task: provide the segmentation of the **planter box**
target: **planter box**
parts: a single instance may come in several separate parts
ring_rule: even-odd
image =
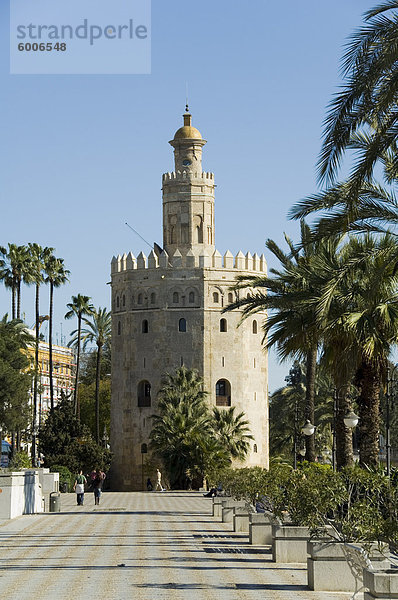
[[[389,569],[373,571],[367,568],[364,568],[363,573],[363,586],[369,590],[364,592],[364,600],[370,600],[377,599],[381,600],[398,599],[398,569]]]
[[[306,563],[307,559],[307,542],[309,541],[310,533],[308,527],[274,524],[272,527],[272,561],[280,563]]]
[[[245,510],[246,505],[245,501],[229,500],[222,503],[222,509],[221,514],[223,523],[233,523],[234,512],[235,508],[240,507]]]
[[[212,515],[215,517],[221,517],[221,505],[223,498],[219,497],[213,497],[212,511]]]
[[[249,533],[250,515],[254,513],[249,507],[246,502],[244,507],[234,507],[233,526],[233,530],[236,532]]]
[[[316,540],[308,542],[307,548],[309,556],[307,562],[308,588],[315,591],[331,591],[354,592],[362,587],[363,569],[367,562],[375,568],[385,568],[389,566],[389,562],[378,549],[378,545],[374,544],[369,553],[369,560],[361,552],[361,548],[348,544],[327,540]]]
[[[263,513],[254,513],[249,516],[249,543],[253,545],[272,545],[272,525],[279,523],[271,512],[265,512]]]

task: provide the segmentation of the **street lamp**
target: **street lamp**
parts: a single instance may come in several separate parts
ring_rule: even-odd
[[[337,419],[338,403],[340,391],[346,388],[351,388],[350,384],[346,384],[342,386],[334,389],[333,402],[333,429],[332,434],[333,434],[332,457],[332,466],[334,471],[336,470],[337,462],[337,440],[336,431]],[[343,418],[344,424],[348,429],[354,429],[358,423],[359,418],[351,409]]]
[[[106,449],[108,448],[108,444],[109,438],[107,434],[106,426],[104,424],[104,430],[102,440],[104,448]]]
[[[313,435],[315,431],[315,426],[309,421],[311,420],[307,420],[304,426],[302,427],[301,432],[308,437]]]
[[[343,420],[346,427],[350,429],[354,429],[357,425],[359,420],[358,414],[357,416],[351,409],[351,411],[347,413]]]
[[[393,399],[393,391],[394,375],[395,371],[398,367],[398,363],[391,368],[388,364],[387,371],[387,379],[386,402],[386,462],[387,476],[390,477],[391,471],[391,451],[390,428],[390,400]]]

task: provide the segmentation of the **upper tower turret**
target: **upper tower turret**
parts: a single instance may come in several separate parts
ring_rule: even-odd
[[[206,143],[198,129],[192,126],[192,118],[187,105],[183,118],[184,125],[176,131],[173,139],[169,143],[174,147],[175,168],[174,172],[163,175],[163,246],[169,254],[173,254],[177,248],[184,253],[191,249],[199,253],[203,250],[214,251],[214,177],[212,173],[203,173],[202,168],[202,148]]]

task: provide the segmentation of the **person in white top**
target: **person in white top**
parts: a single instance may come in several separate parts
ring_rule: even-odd
[[[156,491],[157,491],[159,487],[161,492],[165,491],[162,485],[162,475],[158,467],[157,472],[157,484],[155,490]]]

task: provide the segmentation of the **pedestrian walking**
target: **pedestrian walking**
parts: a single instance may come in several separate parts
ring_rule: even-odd
[[[99,505],[102,491],[103,484],[104,480],[106,477],[105,473],[100,470],[101,469],[96,469],[94,478],[92,481],[92,485],[94,493],[95,505]]]
[[[165,491],[165,490],[162,485],[162,475],[158,467],[157,472],[157,482],[155,490],[156,491],[157,491],[159,487],[161,492]]]
[[[87,482],[86,478],[83,474],[83,472],[81,468],[80,470],[77,476],[76,476],[73,488],[77,495],[77,505],[83,505],[84,501],[84,491],[85,491],[84,487]]]

